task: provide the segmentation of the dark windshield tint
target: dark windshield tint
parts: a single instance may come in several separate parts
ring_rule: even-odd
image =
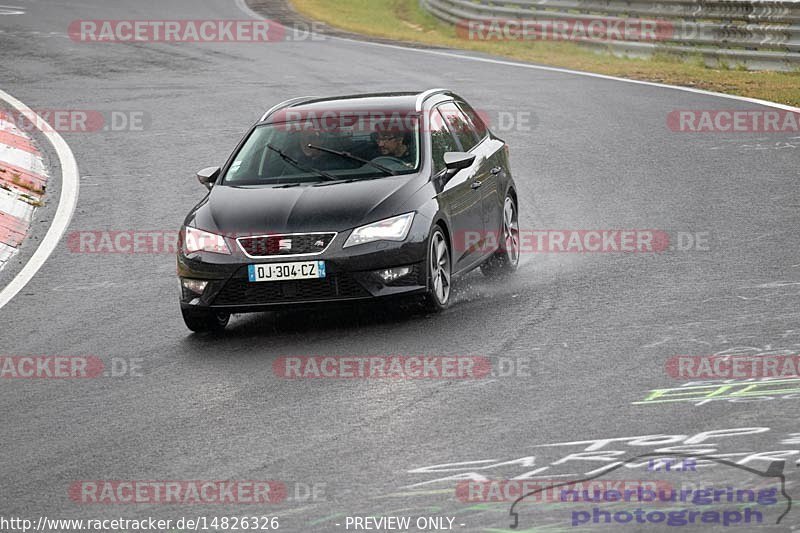
[[[279,184],[317,182],[327,179],[314,170],[344,180],[384,177],[390,175],[415,173],[419,168],[419,135],[418,120],[414,118],[399,126],[389,127],[376,121],[364,121],[355,127],[351,124],[295,122],[289,122],[260,126],[255,129],[239,152],[225,175],[223,183],[233,185]],[[346,152],[354,157],[327,152],[313,148],[308,145],[327,148],[334,151]],[[361,158],[376,163],[372,165],[357,160]],[[381,167],[392,172],[381,171]]]

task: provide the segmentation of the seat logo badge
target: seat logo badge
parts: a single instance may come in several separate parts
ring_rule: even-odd
[[[314,244],[314,246],[319,247],[324,247],[324,242],[321,240],[317,240]]]
[[[279,242],[279,250],[282,251],[287,251],[292,249],[292,240],[290,239],[280,239]]]

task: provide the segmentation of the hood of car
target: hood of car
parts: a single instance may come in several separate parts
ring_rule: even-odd
[[[215,186],[208,196],[187,219],[187,224],[206,230],[228,235],[239,235],[273,233],[291,233],[333,231],[339,232],[400,213],[414,210],[415,206],[404,206],[408,199],[425,183],[418,175],[392,177],[348,183],[336,183],[313,186],[304,185],[291,187]]]

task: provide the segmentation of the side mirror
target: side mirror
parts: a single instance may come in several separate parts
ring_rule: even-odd
[[[199,182],[205,186],[209,191],[213,186],[213,184],[216,180],[219,175],[220,171],[220,167],[209,167],[201,170],[197,172],[196,176]]]
[[[445,175],[445,179],[448,180],[455,176],[460,170],[471,167],[477,157],[473,154],[462,152],[446,152],[444,155],[444,160],[447,171]]]

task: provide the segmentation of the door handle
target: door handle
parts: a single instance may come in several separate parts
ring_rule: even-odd
[[[503,169],[499,166],[492,168],[490,172],[491,172],[492,175],[497,175],[501,173]]]
[[[476,181],[478,180],[471,182],[471,189],[475,190],[479,188],[483,185],[483,182],[481,181]]]

